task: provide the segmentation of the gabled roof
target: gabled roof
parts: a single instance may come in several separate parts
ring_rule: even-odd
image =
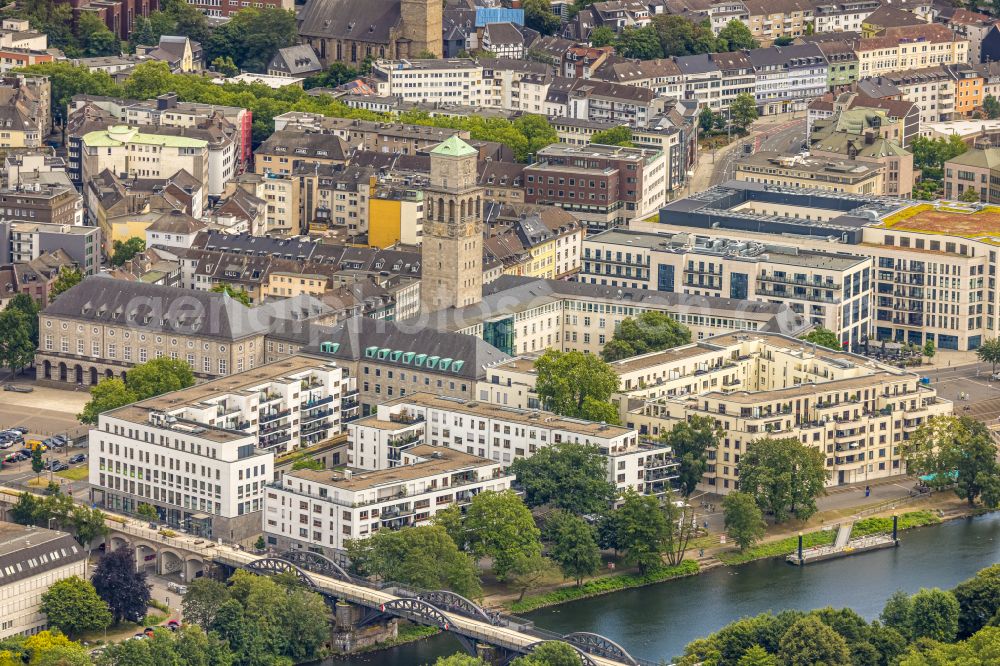
[[[375,43],[389,43],[391,31],[401,24],[401,5],[399,1],[387,0],[309,0],[298,16],[298,31],[300,36],[307,37],[336,38]]]
[[[60,295],[44,312],[48,315],[82,321],[100,322],[145,331],[194,335],[231,340],[264,334],[268,327],[260,323],[250,310],[227,295],[211,292],[153,285],[137,282],[124,282],[100,276],[90,276]]]
[[[177,210],[173,210],[157,219],[157,220],[147,227],[147,231],[175,234],[188,234],[195,233],[203,229],[207,226],[204,222],[184,213],[183,211]]]
[[[293,75],[306,74],[322,70],[322,66],[312,46],[304,44],[279,49],[267,69],[274,69],[283,71]]]

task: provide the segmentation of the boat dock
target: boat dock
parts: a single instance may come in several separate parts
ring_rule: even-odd
[[[799,537],[799,546],[797,552],[788,555],[786,561],[791,564],[802,566],[808,564],[870,551],[899,546],[895,516],[892,534],[877,534],[851,539],[850,535],[853,527],[853,521],[839,525],[834,544],[803,549],[801,533]]]

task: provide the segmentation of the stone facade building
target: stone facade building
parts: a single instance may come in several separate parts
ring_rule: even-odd
[[[438,57],[442,57],[442,4],[436,0],[311,0],[299,15],[299,35],[302,41],[312,46],[324,66],[337,61],[357,67],[368,57],[379,58],[413,58],[425,53]]]
[[[242,372],[263,364],[267,321],[259,321],[252,310],[223,294],[115,280],[94,275],[65,292],[39,315],[40,344],[35,359],[40,383],[65,388],[67,384],[96,385],[101,378],[125,375],[132,366],[157,358],[166,357],[187,361],[197,378],[206,379]]]
[[[421,303],[422,309],[429,312],[445,308],[471,305],[481,300],[483,277],[482,267],[483,245],[482,221],[483,189],[477,185],[477,151],[459,138],[453,136],[431,151],[431,184],[425,191],[425,217],[423,230]]]

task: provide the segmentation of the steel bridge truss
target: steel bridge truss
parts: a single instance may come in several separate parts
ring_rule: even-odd
[[[470,654],[475,654],[475,641],[455,630],[455,625],[446,612],[460,615],[495,626],[504,626],[503,617],[497,613],[491,613],[462,595],[445,590],[420,591],[415,596],[398,598],[373,608],[367,608],[358,622],[359,626],[365,626],[389,616],[401,617],[421,624],[435,626],[445,631],[452,631]],[[307,587],[328,597],[334,596],[319,587],[307,571],[354,584],[364,584],[349,574],[338,564],[326,556],[308,551],[290,551],[278,557],[266,557],[247,564],[244,568],[253,573],[269,576],[292,572]],[[589,632],[575,632],[549,639],[567,643],[578,652],[585,666],[595,666],[592,656],[614,660],[629,666],[640,666],[639,662],[616,642],[601,635]],[[526,646],[520,654],[529,653],[548,640],[540,640]],[[518,655],[510,653],[509,660]]]

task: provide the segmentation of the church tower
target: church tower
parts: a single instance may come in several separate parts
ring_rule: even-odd
[[[422,52],[433,53],[435,57],[439,58],[443,57],[443,9],[441,0],[401,0],[400,4],[401,26],[401,37],[410,41],[408,58],[414,58]]]
[[[430,152],[431,166],[430,185],[424,190],[424,217],[421,253],[421,311],[430,312],[450,307],[462,307],[479,302],[482,296],[483,212],[483,189],[477,185],[477,151],[456,136],[452,136]]]

